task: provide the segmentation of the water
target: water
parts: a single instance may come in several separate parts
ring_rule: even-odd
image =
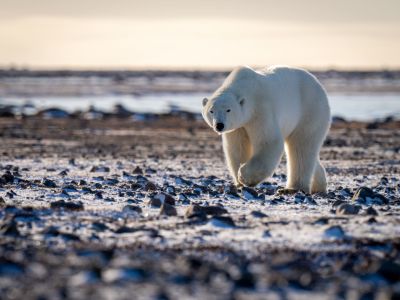
[[[91,106],[103,111],[110,112],[116,104],[121,104],[126,108],[135,112],[142,112],[163,113],[168,112],[172,109],[177,109],[195,112],[201,112],[201,101],[205,95],[202,93],[192,93],[190,94],[161,94],[141,96],[121,95],[99,96],[69,97],[32,97],[28,98],[14,97],[7,97],[0,99],[0,104],[11,104],[17,106],[30,105],[25,107],[25,112],[29,112],[33,113],[43,108],[56,107],[72,112],[78,110],[85,111]],[[329,99],[333,116],[339,116],[349,120],[361,120],[365,121],[392,116],[400,118],[400,94],[375,93],[373,94],[330,94]]]

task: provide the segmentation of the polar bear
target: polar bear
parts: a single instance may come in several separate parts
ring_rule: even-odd
[[[325,171],[319,160],[319,152],[330,126],[330,108],[325,90],[316,78],[306,70],[284,66],[273,66],[262,70],[255,70],[249,67],[239,67],[232,71],[222,84],[209,99],[204,97],[202,114],[207,124],[222,136],[223,146],[227,164],[235,184],[239,186],[254,186],[273,174],[285,150],[287,158],[288,179],[286,187],[289,191],[301,190],[307,193],[326,192],[327,181]]]

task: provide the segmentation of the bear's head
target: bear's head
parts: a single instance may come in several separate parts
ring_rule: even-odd
[[[238,97],[231,93],[224,93],[209,99],[204,97],[203,101],[203,105],[202,114],[204,119],[210,127],[214,129],[219,134],[232,131],[241,127],[248,121],[248,116],[249,114],[245,104],[246,103],[246,99],[242,97]]]

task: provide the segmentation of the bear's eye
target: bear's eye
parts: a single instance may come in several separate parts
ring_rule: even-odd
[[[213,111],[211,109],[210,113],[213,114]]]
[[[225,111],[229,113],[231,110],[229,109]]]

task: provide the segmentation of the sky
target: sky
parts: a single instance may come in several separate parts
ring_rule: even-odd
[[[0,0],[0,66],[5,67],[11,66],[37,68],[54,68],[113,69],[117,68],[162,69],[224,69],[239,65],[262,66],[277,64],[293,65],[317,69],[335,68],[342,69],[389,69],[400,68],[400,0],[213,0],[192,1],[184,0]]]

